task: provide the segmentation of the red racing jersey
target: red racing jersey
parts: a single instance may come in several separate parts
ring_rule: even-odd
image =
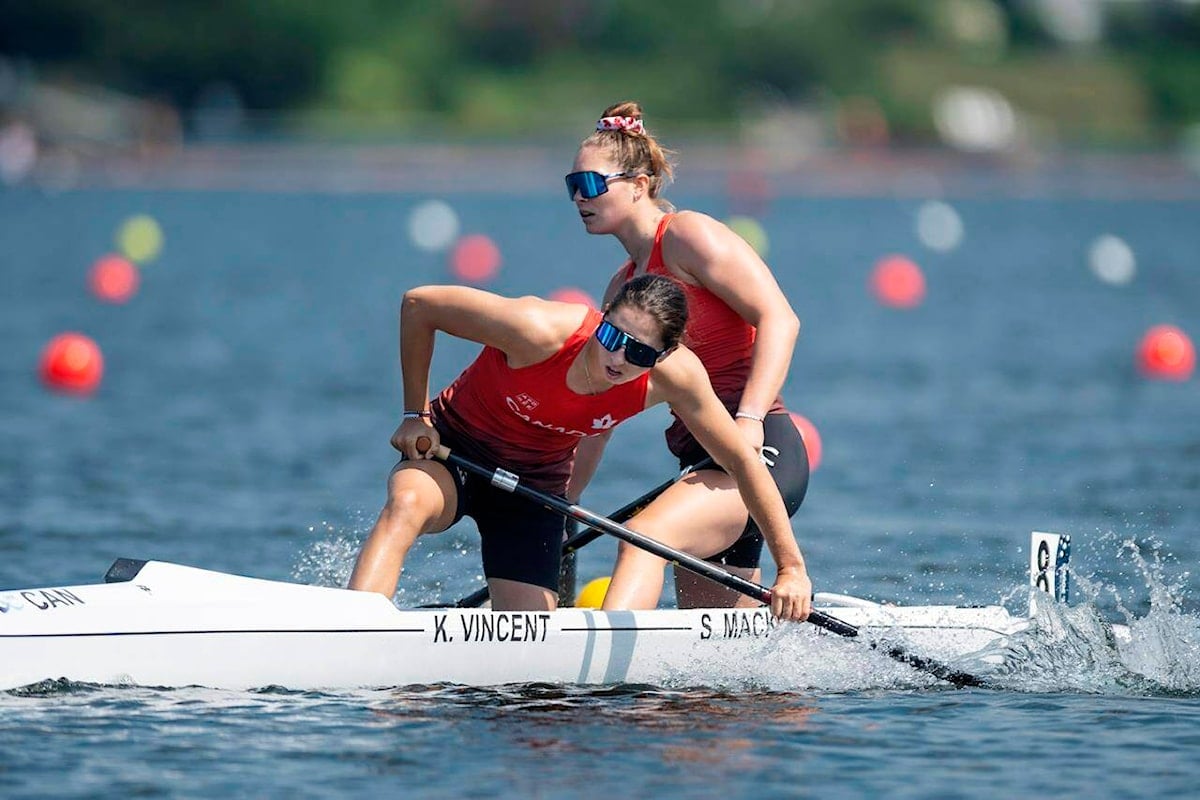
[[[597,394],[577,394],[566,385],[567,371],[603,319],[599,311],[590,308],[581,325],[555,354],[538,363],[520,368],[510,367],[505,352],[489,346],[431,403],[435,425],[449,429],[459,448],[485,462],[517,473],[526,485],[562,495],[572,470],[576,447],[582,438],[601,434],[645,409],[649,372]]]
[[[756,329],[723,300],[707,288],[676,280],[686,294],[688,305],[688,322],[683,339],[684,344],[696,354],[706,369],[715,392],[731,413],[736,411],[749,376]],[[663,260],[662,239],[675,214],[668,213],[662,218],[656,231],[655,240],[647,265],[646,273],[674,277]],[[678,456],[693,443],[693,438],[682,421],[676,418],[665,434],[669,449]],[[634,277],[636,265],[631,261],[625,265],[624,280]],[[769,411],[778,411],[784,408],[781,398],[776,398]]]

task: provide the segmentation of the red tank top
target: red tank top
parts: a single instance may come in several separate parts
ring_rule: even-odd
[[[707,371],[714,391],[731,413],[736,411],[749,376],[756,330],[722,299],[707,288],[676,280],[686,294],[688,305],[688,322],[683,339],[688,348],[695,352]],[[674,277],[663,260],[662,239],[675,214],[669,213],[663,216],[656,231],[654,244],[646,268],[646,273]],[[669,449],[678,456],[694,444],[694,440],[682,422],[677,417],[665,434]],[[625,266],[624,280],[634,276],[636,264],[630,260]],[[776,398],[769,411],[778,411],[784,408],[780,398]]]
[[[557,353],[538,363],[515,369],[509,366],[504,351],[486,346],[474,362],[431,403],[435,425],[449,430],[457,448],[486,463],[516,472],[525,484],[559,494],[564,492],[572,469],[575,451],[580,440],[606,431],[645,409],[649,373],[594,395],[575,394],[566,384],[566,372],[602,320],[601,312],[590,309],[581,324]]]

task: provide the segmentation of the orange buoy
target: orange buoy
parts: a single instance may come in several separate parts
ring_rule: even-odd
[[[99,347],[92,339],[80,333],[68,332],[55,336],[43,350],[40,366],[40,374],[43,381],[49,388],[66,393],[81,395],[89,394],[97,388],[102,378],[104,366],[103,357]]]

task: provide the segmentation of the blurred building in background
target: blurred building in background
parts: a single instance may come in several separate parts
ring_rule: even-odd
[[[1200,2],[1196,0],[661,0],[448,0],[441,3],[290,0],[161,3],[108,0],[0,0],[0,182],[214,185],[237,181],[284,187],[334,181],[356,189],[426,186],[453,179],[464,158],[494,165],[499,180],[532,187],[542,160],[559,159],[608,103],[631,98],[644,103],[648,123],[669,142],[686,148],[690,173],[715,182],[730,171],[777,175],[803,169],[807,188],[849,192],[871,182],[909,182],[916,173],[966,176],[982,169],[1084,176],[1092,163],[1121,164],[1165,191],[1187,191],[1200,169]]]

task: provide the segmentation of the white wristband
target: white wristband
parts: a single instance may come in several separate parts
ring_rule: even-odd
[[[761,423],[764,421],[764,417],[762,416],[742,411],[737,411],[734,416],[735,419],[742,418],[750,419]]]

